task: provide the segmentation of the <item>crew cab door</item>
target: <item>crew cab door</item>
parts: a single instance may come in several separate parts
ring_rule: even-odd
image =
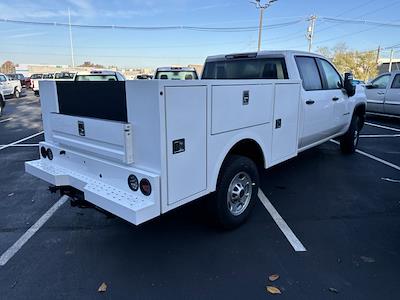
[[[400,74],[396,74],[393,80],[393,81],[387,90],[384,103],[384,111],[387,115],[388,114],[400,115]]]
[[[323,89],[323,84],[321,75],[317,63],[316,58],[305,56],[295,56],[296,61],[302,82],[303,87],[302,91],[303,121],[303,126],[299,142],[299,147],[302,148],[312,144],[330,136],[334,130],[334,123],[333,119],[334,103],[331,96],[326,93]]]
[[[378,77],[372,81],[370,85],[366,85],[365,94],[366,92],[368,111],[373,112],[380,113],[384,113],[384,104],[386,92],[391,76],[391,74],[385,74]]]
[[[343,92],[342,88],[343,84],[342,78],[332,64],[325,59],[317,58],[318,65],[323,82],[323,87],[325,91],[327,99],[333,101],[333,127],[334,133],[338,132],[348,126],[349,120],[351,116],[348,103],[348,98],[347,94]]]

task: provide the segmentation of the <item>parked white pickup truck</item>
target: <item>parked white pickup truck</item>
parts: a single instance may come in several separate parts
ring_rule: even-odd
[[[256,200],[259,183],[257,164],[268,168],[294,157],[301,151],[339,137],[342,151],[346,153],[354,153],[364,120],[366,101],[364,90],[354,88],[350,74],[343,80],[331,63],[322,56],[302,52],[280,51],[218,56],[207,58],[202,80],[184,81],[162,80],[114,82],[41,82],[41,100],[45,141],[40,143],[40,160],[26,162],[26,171],[60,188],[62,192],[75,197],[84,197],[89,202],[134,224],[142,223],[198,198],[210,194],[207,198],[220,225],[226,228],[233,228],[246,220]]]
[[[42,78],[43,79],[44,74],[32,74],[30,78],[31,78],[31,87],[34,92],[35,95],[39,96],[39,82]]]
[[[10,79],[7,75],[0,73],[0,83],[4,96],[13,96],[17,98],[19,98],[20,97],[22,92],[22,88],[20,80],[16,80]]]

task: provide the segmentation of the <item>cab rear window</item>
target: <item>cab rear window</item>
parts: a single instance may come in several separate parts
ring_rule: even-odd
[[[75,79],[75,81],[118,81],[116,76],[114,75],[77,75]]]
[[[288,79],[288,74],[284,58],[269,58],[239,59],[211,62],[207,62],[204,69],[202,79],[231,79],[235,80],[240,79]]]

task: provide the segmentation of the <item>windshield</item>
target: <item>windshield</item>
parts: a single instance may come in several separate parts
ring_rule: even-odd
[[[202,79],[274,79],[288,79],[288,75],[284,58],[263,58],[249,59],[245,59],[223,60],[224,61],[207,62],[204,69]]]
[[[41,74],[33,74],[31,77],[31,79],[41,79],[43,75]]]
[[[116,75],[77,75],[75,79],[75,81],[118,81]]]
[[[189,80],[198,79],[198,77],[195,71],[158,71],[156,74],[155,79],[176,80]]]

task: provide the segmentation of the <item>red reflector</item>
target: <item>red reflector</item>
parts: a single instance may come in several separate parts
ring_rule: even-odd
[[[140,182],[140,189],[142,193],[146,196],[149,196],[150,195],[152,190],[150,182],[146,179],[142,179]]]

